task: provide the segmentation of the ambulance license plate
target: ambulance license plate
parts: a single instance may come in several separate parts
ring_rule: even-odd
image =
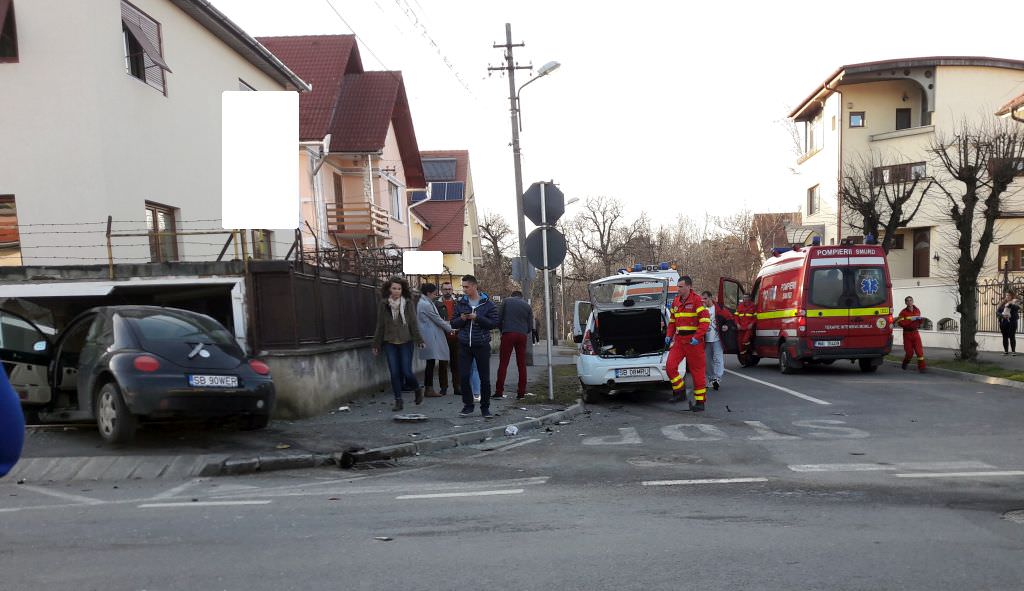
[[[837,340],[819,340],[814,342],[814,347],[837,347],[841,346],[841,341]]]
[[[188,377],[190,386],[197,387],[238,388],[238,380],[237,376],[207,375],[189,375]]]
[[[615,377],[650,377],[650,368],[633,368],[615,369]]]

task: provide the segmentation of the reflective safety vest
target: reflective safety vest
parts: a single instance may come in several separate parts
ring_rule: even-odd
[[[899,326],[903,328],[905,332],[917,332],[923,323],[923,320],[910,320],[910,318],[917,316],[921,316],[921,311],[915,306],[910,307],[906,307],[899,313],[898,320]]]
[[[710,316],[708,310],[703,305],[702,299],[692,290],[688,297],[683,300],[680,295],[676,297],[670,310],[670,320],[666,336],[670,338],[674,335],[693,336],[702,341],[710,325]]]

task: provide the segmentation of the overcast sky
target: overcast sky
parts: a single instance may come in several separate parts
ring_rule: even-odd
[[[511,24],[519,63],[538,66],[555,59],[563,67],[522,92],[524,183],[554,179],[568,197],[608,195],[624,200],[633,216],[645,210],[657,221],[669,222],[681,213],[696,217],[727,214],[745,208],[757,211],[795,211],[804,198],[804,186],[788,172],[795,159],[782,119],[839,65],[883,59],[937,55],[976,55],[1022,59],[1019,16],[1008,2],[973,1],[968,4],[864,1],[856,3],[788,2],[658,2],[421,0],[211,0],[252,36],[357,33],[365,68],[403,71],[420,150],[469,149],[479,209],[503,214],[514,224],[515,207],[507,81],[499,72],[488,76],[487,66],[503,64],[502,50],[491,48],[494,42],[504,42],[504,23]],[[529,72],[517,72],[517,86],[528,80]]]

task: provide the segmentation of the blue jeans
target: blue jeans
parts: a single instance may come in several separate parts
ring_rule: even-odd
[[[401,344],[383,343],[382,349],[386,357],[390,373],[393,392],[396,399],[400,400],[402,397],[403,383],[409,383],[419,389],[417,378],[412,369],[412,361],[415,344],[411,341]]]
[[[475,396],[480,394],[481,382],[478,370],[476,365],[476,361],[474,358],[472,365],[470,376],[470,383],[472,388],[472,392]]]
[[[705,342],[707,376],[708,380],[721,380],[724,374],[724,355],[721,340],[717,340],[712,342]]]

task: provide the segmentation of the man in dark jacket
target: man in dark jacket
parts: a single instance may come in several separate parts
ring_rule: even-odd
[[[505,379],[512,352],[515,351],[519,378],[517,388],[517,399],[524,399],[526,395],[527,376],[526,361],[526,350],[528,337],[533,329],[533,313],[531,307],[524,299],[521,291],[513,291],[509,297],[503,301],[499,307],[499,327],[501,331],[501,339],[499,365],[497,376],[495,398],[503,398]]]
[[[470,374],[474,359],[480,377],[481,385],[480,409],[483,418],[492,418],[489,410],[490,400],[490,331],[498,326],[498,309],[487,295],[480,292],[476,278],[472,275],[466,275],[461,279],[464,295],[455,306],[454,317],[450,319],[451,326],[458,330],[459,352],[459,365],[462,397],[465,404],[459,416],[470,416],[474,411]]]

